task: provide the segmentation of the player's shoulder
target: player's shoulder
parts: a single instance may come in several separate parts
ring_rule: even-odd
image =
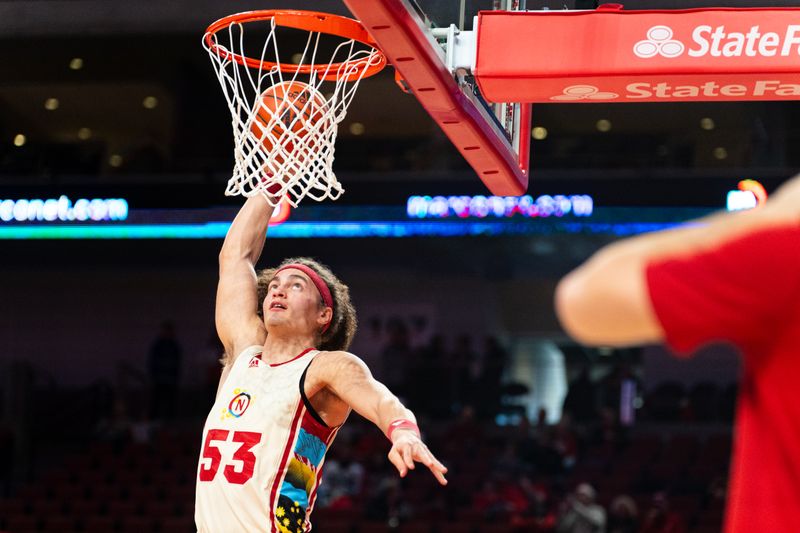
[[[321,351],[314,357],[314,364],[312,364],[310,370],[323,374],[335,374],[346,368],[363,370],[369,372],[366,364],[356,355],[346,351],[336,350],[331,351]]]
[[[359,357],[352,353],[341,350],[334,350],[328,351],[320,350],[316,356],[314,361],[324,362],[328,364],[340,362],[363,362]]]

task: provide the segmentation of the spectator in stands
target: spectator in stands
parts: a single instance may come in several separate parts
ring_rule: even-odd
[[[576,488],[573,493],[567,496],[557,522],[556,529],[557,533],[604,533],[606,525],[606,514],[604,508],[595,502],[596,492],[594,488],[587,483],[581,483]]]
[[[150,347],[148,359],[148,370],[151,383],[151,419],[171,419],[174,415],[181,368],[182,349],[175,336],[174,324],[170,321],[164,321],[161,326],[160,332]]]
[[[508,360],[508,354],[495,336],[487,336],[485,342],[482,357],[482,372],[478,379],[478,414],[481,419],[492,420],[500,408],[501,382]]]
[[[380,381],[385,382],[385,370],[383,362],[383,352],[386,346],[386,334],[383,322],[379,316],[373,315],[364,322],[365,326],[359,326],[350,349],[352,353],[358,354],[364,361],[370,369],[374,377]]]
[[[591,380],[588,366],[584,366],[576,378],[569,384],[568,391],[563,404],[563,412],[568,413],[576,424],[583,424],[594,420],[597,413],[597,389],[595,385]]]
[[[332,457],[326,459],[324,483],[319,484],[318,497],[320,507],[325,507],[333,509],[352,509],[361,493],[365,475],[364,466],[354,458],[352,442],[344,442],[331,450]]]
[[[124,448],[131,440],[132,436],[131,431],[132,421],[129,415],[127,406],[122,400],[118,399],[113,401],[111,413],[99,420],[95,429],[95,434],[99,440],[110,443],[114,449],[118,451]]]
[[[366,517],[375,520],[380,520],[392,527],[398,526],[400,522],[406,520],[412,516],[412,509],[403,497],[403,493],[402,486],[399,479],[395,475],[387,474],[378,481],[371,484],[374,488],[366,508]]]
[[[476,454],[480,448],[484,443],[485,437],[485,427],[476,420],[475,411],[471,406],[464,406],[459,413],[454,421],[450,423],[443,440],[444,445],[448,447],[448,456],[459,456]]]
[[[216,329],[212,327],[209,331],[205,344],[197,360],[201,377],[201,383],[205,392],[205,396],[209,403],[213,403],[220,379],[221,371],[220,361],[224,358],[224,348],[217,334]],[[206,404],[201,407],[206,409]]]
[[[410,344],[408,326],[400,318],[392,318],[387,324],[387,342],[382,351],[382,358],[389,366],[384,376],[385,384],[401,398],[407,397],[409,383],[407,378],[409,373],[413,355]]]
[[[10,427],[0,423],[0,497],[6,496],[10,492],[11,478],[13,471],[13,467],[15,463],[15,439],[14,434]]]
[[[686,526],[682,517],[676,512],[671,510],[667,496],[664,492],[658,492],[654,494],[650,508],[644,514],[640,533],[684,533],[686,530]]]
[[[780,532],[796,531],[800,518],[800,461],[800,404],[797,400],[797,379],[800,369],[797,347],[800,343],[800,275],[800,175],[783,185],[764,205],[749,211],[719,214],[676,229],[639,236],[609,245],[558,284],[555,307],[563,326],[574,337],[585,344],[621,346],[666,342],[680,354],[688,355],[710,342],[730,342],[739,348],[744,360],[736,423],[730,494],[726,511],[725,528],[728,533],[761,531]]]
[[[466,334],[461,334],[456,339],[449,360],[452,370],[457,377],[456,396],[456,402],[460,405],[468,404],[476,408],[476,413],[480,414],[477,410],[477,396],[480,383],[480,377],[483,371],[483,361],[479,354],[475,352],[472,346],[472,338]]]
[[[637,533],[639,530],[638,508],[634,500],[629,495],[619,495],[613,499],[609,507],[607,533]]]
[[[417,406],[420,412],[438,419],[442,419],[451,416],[452,399],[451,394],[451,377],[445,361],[446,351],[444,343],[444,338],[440,335],[434,335],[426,346],[416,351],[414,359],[414,365],[410,372],[410,376],[414,386],[411,392],[413,406]]]
[[[428,346],[432,334],[428,318],[422,315],[417,315],[410,318],[411,327],[409,344],[412,350],[419,351]]]
[[[571,470],[577,460],[578,450],[578,440],[572,428],[571,421],[569,415],[563,415],[558,424],[554,427],[553,446],[556,451],[561,458],[561,465],[565,472]]]
[[[513,517],[524,514],[529,506],[528,498],[520,486],[515,481],[517,477],[512,477],[502,472],[494,472],[484,482],[481,490],[473,494],[472,508],[483,514],[485,520],[497,523],[509,523]]]
[[[533,483],[527,476],[523,476],[520,482],[520,487],[528,499],[528,507],[522,512],[512,516],[510,524],[512,530],[522,532],[544,533],[553,531],[556,521],[555,513],[550,504],[550,496],[546,486],[541,483]]]

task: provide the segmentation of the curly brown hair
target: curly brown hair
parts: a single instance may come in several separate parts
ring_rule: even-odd
[[[327,266],[309,257],[286,258],[281,264],[276,267],[261,270],[258,275],[258,315],[263,318],[263,311],[262,304],[267,295],[269,284],[278,270],[290,264],[301,264],[313,269],[326,284],[330,290],[333,301],[333,316],[327,330],[322,334],[318,348],[325,351],[347,350],[352,342],[357,326],[356,311],[351,301],[348,286],[341,282]],[[320,305],[324,304],[320,296]]]

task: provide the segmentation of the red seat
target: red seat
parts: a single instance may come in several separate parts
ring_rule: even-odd
[[[131,500],[145,506],[155,502],[160,502],[164,499],[161,498],[161,492],[159,488],[155,486],[145,485],[132,485],[127,488],[127,492]]]
[[[36,501],[46,499],[48,498],[51,491],[48,486],[39,484],[32,484],[22,487],[18,492],[18,497],[25,500],[32,501]]]
[[[53,486],[54,496],[57,499],[64,501],[80,500],[85,499],[88,492],[87,488],[83,484],[65,483]]]
[[[0,500],[0,516],[4,517],[14,515],[21,515],[26,514],[27,504],[24,500],[13,498],[15,499],[6,499]]]
[[[155,522],[151,517],[143,516],[129,516],[121,519],[120,528],[122,533],[147,533],[155,530]]]
[[[424,521],[417,520],[401,524],[400,527],[394,530],[400,533],[431,533],[432,529],[432,524],[428,521]]]
[[[169,498],[173,501],[180,504],[193,506],[195,499],[195,484],[186,484],[184,485],[177,485],[171,488],[168,493]]]
[[[107,505],[108,513],[109,515],[120,519],[136,515],[141,514],[141,506],[136,502],[128,500],[114,500]]]
[[[471,523],[467,522],[448,522],[439,524],[436,530],[439,533],[473,533],[476,528],[476,524]]]
[[[185,533],[196,530],[193,517],[185,516],[173,517],[166,518],[160,521],[160,533]]]
[[[62,514],[65,506],[61,500],[46,500],[34,500],[32,504],[33,513],[41,517],[43,517]]]
[[[74,516],[70,515],[45,515],[43,531],[55,533],[63,533],[77,530],[77,522]]]
[[[172,502],[158,501],[153,500],[144,504],[144,515],[156,519],[164,519],[174,517],[176,514],[176,507]]]
[[[83,526],[83,530],[88,533],[108,533],[114,531],[116,527],[116,520],[111,517],[105,516],[89,516],[82,519]]]
[[[39,518],[31,515],[9,515],[6,520],[7,528],[9,532],[18,533],[25,533],[37,531],[39,524]]]
[[[473,508],[464,508],[456,510],[456,520],[460,522],[468,522],[477,524],[482,522],[484,519],[484,512],[481,510]]]
[[[81,498],[77,499],[66,500],[72,515],[80,519],[82,519],[100,514],[102,510],[102,503],[98,500]]]
[[[313,529],[315,532],[318,528],[321,533],[352,533],[354,529],[353,522],[348,520],[334,520],[322,522],[312,519]]]
[[[389,533],[393,531],[388,525],[383,523],[368,522],[364,522],[359,524],[357,528],[358,533]]]

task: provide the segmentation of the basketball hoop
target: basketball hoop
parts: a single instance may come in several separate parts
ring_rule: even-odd
[[[334,147],[338,128],[361,80],[376,74],[386,65],[386,59],[359,21],[341,16],[309,11],[285,10],[262,10],[236,14],[220,19],[209,26],[203,39],[231,112],[235,149],[234,169],[225,191],[227,196],[240,195],[248,197],[261,192],[273,206],[284,199],[295,207],[306,196],[318,201],[328,198],[335,200],[345,191],[333,173]],[[276,33],[282,28],[308,32],[302,51],[293,55],[291,61],[282,60]],[[245,24],[266,23],[266,37],[256,48],[252,43],[252,33],[245,38]],[[338,41],[328,53],[320,43],[322,36],[332,36]],[[246,43],[258,53],[246,49]]]

